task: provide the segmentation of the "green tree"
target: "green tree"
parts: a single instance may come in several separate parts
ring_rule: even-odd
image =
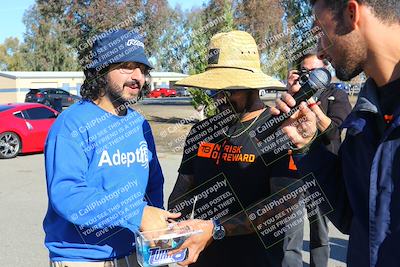
[[[203,29],[205,20],[203,10],[197,10],[190,13],[186,26],[187,32],[190,36],[187,52],[186,56],[188,61],[188,70],[189,74],[195,74],[203,72],[207,66],[207,60],[206,62],[208,47],[209,39],[207,33],[205,33]]]
[[[233,7],[234,2],[232,0],[230,1],[226,0],[224,1],[223,12],[223,16],[225,21],[221,29],[221,32],[228,32],[233,30],[237,30],[237,26],[234,19],[234,5]]]
[[[8,37],[10,38],[6,38],[3,44],[0,44],[0,69],[6,71],[11,71],[24,70],[26,69],[26,65],[24,61],[24,58],[22,54],[23,46],[24,45],[19,42],[18,38]]]
[[[280,43],[274,43],[266,46],[265,41],[271,36],[278,34],[282,31],[282,25],[283,9],[279,0],[241,0],[243,1],[238,1],[236,11],[236,18],[239,25],[240,29],[247,31],[254,37],[261,50],[264,51],[273,50]]]
[[[38,2],[25,12],[24,19],[23,21],[26,26],[24,49],[23,53],[24,59],[28,69],[32,71],[69,71],[78,70],[79,66],[77,63],[77,55],[75,50],[67,44],[63,34],[64,29],[57,19],[54,18],[54,12],[45,12],[53,6],[51,1],[36,1]]]
[[[187,68],[190,75],[198,74],[204,72],[207,66],[208,46],[210,40],[209,33],[204,31],[205,17],[204,10],[194,10],[188,15],[188,20],[186,24],[187,31],[190,36],[186,57],[187,57]],[[195,109],[199,111],[201,119],[203,119],[205,114],[206,117],[212,116],[215,111],[204,114],[204,110],[209,110],[207,107],[211,105],[212,99],[206,94],[204,90],[195,88],[190,88],[189,91],[192,96],[192,104]]]
[[[89,0],[85,1],[69,1],[67,5],[62,8],[64,13],[58,17],[66,30],[68,43],[78,51],[80,62],[85,65],[91,60],[88,57],[93,39],[97,34],[113,29],[125,29],[129,30],[136,29],[145,37],[145,47],[146,51],[149,56],[155,55],[160,48],[160,38],[168,22],[170,9],[166,0],[142,0],[120,1],[98,0]],[[59,6],[63,5],[62,1],[50,0]],[[57,8],[58,12],[62,12],[61,8]]]
[[[285,62],[283,62],[279,52],[289,39],[287,35],[282,35],[284,29],[282,21],[284,15],[284,11],[280,0],[242,0],[238,2],[238,7],[236,10],[236,16],[240,29],[247,31],[254,37],[258,46],[261,59],[261,66],[264,72],[272,76],[283,78],[286,75],[287,69]]]
[[[301,58],[302,53],[311,47],[316,45],[316,40],[311,33],[313,19],[311,6],[307,0],[286,0],[282,2],[285,12],[284,19],[288,28],[290,29],[290,39],[288,43],[292,47],[291,51],[286,53],[286,58],[293,59],[288,62],[289,67],[293,67],[297,68],[300,64]]]
[[[229,0],[211,0],[203,9],[191,11],[187,25],[188,31],[190,35],[190,43],[187,50],[187,55],[189,74],[196,74],[204,72],[207,66],[208,60],[208,45],[213,35],[220,32],[227,32],[236,29],[236,25],[234,19],[233,2]],[[189,90],[193,97],[192,104],[196,109],[203,108],[200,112],[201,113],[205,112],[205,116],[209,117],[216,114],[217,111],[214,106],[212,100],[203,89],[193,88]]]
[[[178,7],[170,11],[167,22],[166,26],[160,38],[160,47],[154,56],[157,63],[157,69],[161,71],[167,71],[180,72],[186,68],[186,64],[185,55],[189,38],[185,30],[186,16],[184,12]]]
[[[158,50],[163,49],[160,45],[160,39],[165,29],[173,25],[168,25],[169,20],[171,15],[175,15],[172,11],[168,4],[167,0],[145,0],[141,2],[143,11],[138,13],[143,15],[139,22],[142,22],[141,26],[146,34],[146,48],[149,55],[150,56],[157,53]]]

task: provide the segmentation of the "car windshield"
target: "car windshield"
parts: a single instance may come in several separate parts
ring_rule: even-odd
[[[0,105],[0,112],[2,112],[8,110],[12,108],[11,106]]]

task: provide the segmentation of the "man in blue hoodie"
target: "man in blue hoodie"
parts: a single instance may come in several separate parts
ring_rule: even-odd
[[[316,177],[334,209],[328,216],[338,229],[350,235],[347,259],[348,266],[391,267],[400,266],[400,255],[397,250],[400,239],[400,82],[400,2],[396,0],[384,1],[354,1],[336,1],[318,0],[312,2],[317,19],[316,24],[325,32],[320,41],[320,57],[329,60],[335,68],[337,77],[342,80],[349,80],[364,71],[369,78],[361,91],[357,102],[351,113],[340,127],[347,129],[346,137],[337,156],[331,153],[315,142],[317,125],[325,125],[321,132],[327,131],[331,124],[331,119],[323,114],[317,105],[301,103],[301,111],[294,115],[291,119],[305,118],[298,127],[290,127],[291,120],[283,129],[297,146],[297,167],[304,173],[317,173]],[[296,104],[291,94],[285,94],[281,100],[277,100],[277,109],[272,109],[272,113],[287,112]],[[289,93],[294,94],[300,87],[295,79],[289,79],[291,86]]]
[[[91,55],[92,62],[84,67],[86,79],[81,89],[83,100],[64,111],[51,128],[45,145],[45,161],[48,197],[48,210],[43,224],[46,235],[45,243],[50,253],[50,266],[64,267],[85,266],[139,266],[136,260],[134,231],[140,229],[144,231],[166,228],[168,218],[175,218],[180,214],[173,214],[163,210],[163,175],[157,157],[154,141],[149,124],[140,113],[128,106],[134,103],[143,85],[151,67],[145,54],[141,36],[134,31],[116,30],[97,35]]]

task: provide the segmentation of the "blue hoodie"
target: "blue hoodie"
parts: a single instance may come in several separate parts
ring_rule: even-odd
[[[103,110],[92,102],[85,101],[75,104],[62,113],[51,128],[45,146],[45,161],[48,197],[48,210],[43,224],[46,235],[45,244],[49,250],[51,261],[101,261],[122,257],[130,254],[134,249],[135,241],[133,232],[140,226],[144,207],[148,205],[163,208],[163,175],[156,154],[154,141],[149,124],[140,113],[130,108],[125,116],[116,116]]]

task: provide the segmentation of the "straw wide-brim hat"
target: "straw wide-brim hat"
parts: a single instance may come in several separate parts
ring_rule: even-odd
[[[189,87],[193,87],[205,89],[221,90],[234,89],[282,89],[286,87],[283,84],[274,78],[263,73],[260,66],[260,60],[257,46],[253,37],[245,31],[232,31],[231,32],[215,34],[212,38],[210,44],[208,56],[208,66],[204,73],[193,75],[178,81],[176,85]]]

